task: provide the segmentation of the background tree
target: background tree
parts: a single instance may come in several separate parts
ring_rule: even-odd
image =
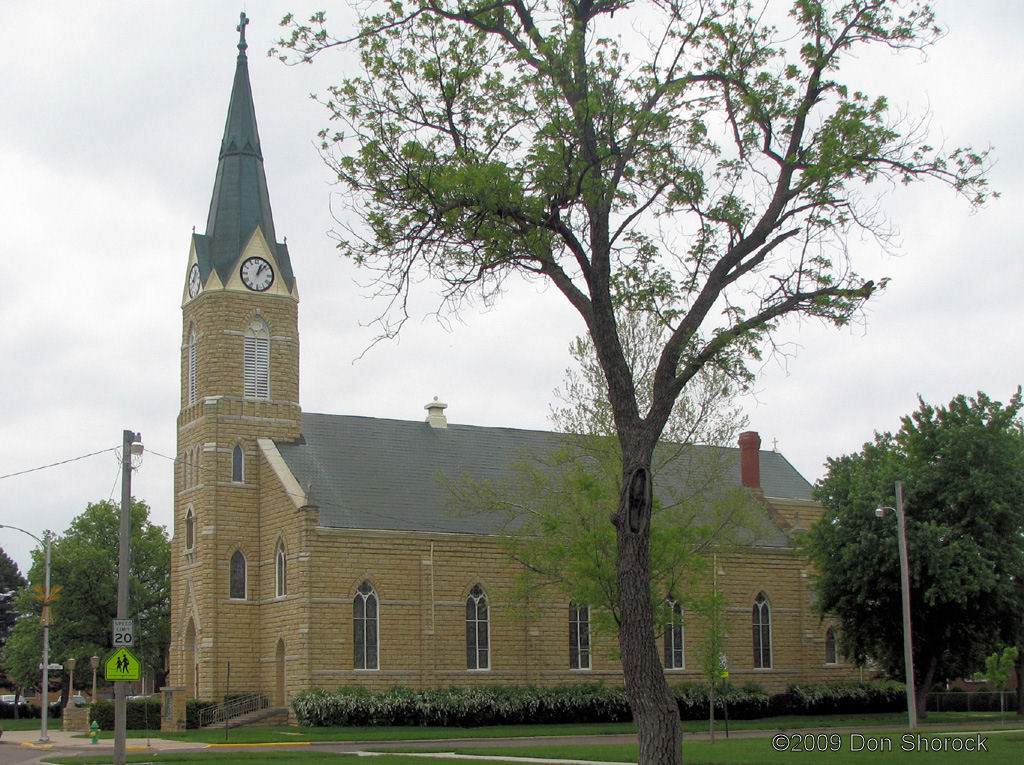
[[[16,694],[24,697],[30,690],[38,689],[41,683],[42,629],[37,615],[24,615],[16,621],[4,646],[2,657],[3,671]],[[19,709],[15,707],[15,717],[19,716]]]
[[[110,635],[117,608],[118,539],[120,507],[105,500],[89,504],[53,542],[51,552],[51,584],[62,586],[60,598],[53,607],[53,625],[50,632],[52,658],[62,663],[68,658],[75,658],[79,667],[88,667],[91,655],[103,657],[111,652]],[[163,683],[169,639],[169,609],[170,543],[165,529],[150,522],[148,504],[134,499],[131,505],[131,555],[129,578],[131,616],[136,620],[136,642],[133,652],[143,665],[155,674],[158,683]],[[40,551],[34,551],[29,581],[41,584],[44,574],[44,563]],[[38,605],[27,593],[19,597],[18,606],[21,613],[38,613]]]
[[[26,585],[26,581],[20,572],[16,563],[8,556],[4,550],[0,549],[0,653],[13,627],[18,614],[13,606],[13,600],[18,591]]]
[[[947,407],[934,407],[921,401],[919,409],[903,419],[899,432],[879,434],[858,453],[828,460],[826,476],[816,486],[815,495],[827,508],[822,520],[808,533],[807,547],[817,567],[817,609],[840,619],[840,644],[847,657],[859,664],[872,657],[893,677],[904,676],[901,593],[894,518],[876,518],[875,507],[894,504],[894,482],[902,479],[904,486],[914,663],[919,715],[923,718],[925,697],[935,681],[969,675],[981,667],[986,654],[1004,641],[1022,619],[1018,598],[1024,575],[1024,444],[1020,418],[1021,390],[1004,406],[979,392],[977,398],[955,397]]]
[[[353,35],[331,36],[322,11],[305,23],[285,17],[291,35],[280,43],[304,62],[335,46],[358,46],[362,72],[333,86],[323,101],[341,128],[321,131],[324,151],[360,220],[339,237],[342,250],[372,269],[392,303],[380,320],[384,336],[396,333],[405,319],[409,286],[427,275],[443,283],[441,309],[455,309],[470,293],[493,299],[513,272],[551,282],[585,322],[606,381],[622,466],[620,506],[615,515],[621,654],[626,687],[638,729],[641,763],[681,761],[678,709],[667,687],[658,656],[648,570],[652,456],[678,396],[705,366],[743,380],[783,317],[802,314],[842,325],[883,283],[859,277],[847,258],[846,237],[858,226],[879,234],[873,198],[885,185],[935,178],[980,204],[985,197],[984,154],[968,150],[939,151],[929,146],[922,125],[889,114],[887,100],[839,80],[841,63],[871,46],[891,50],[929,46],[940,34],[928,4],[889,0],[794,0],[789,17],[775,18],[741,0],[566,0],[416,0],[368,4]],[[617,306],[659,318],[666,330],[648,407],[642,407],[616,319]]]

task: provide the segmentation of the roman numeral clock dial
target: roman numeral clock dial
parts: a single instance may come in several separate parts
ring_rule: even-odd
[[[273,284],[274,274],[272,266],[265,260],[259,257],[250,257],[243,262],[240,269],[240,276],[245,286],[254,291],[266,291]]]
[[[193,264],[190,270],[188,280],[188,292],[189,298],[194,298],[199,292],[201,288],[201,277],[198,264]]]

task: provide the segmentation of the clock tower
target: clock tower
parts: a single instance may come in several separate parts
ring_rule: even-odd
[[[294,440],[300,436],[298,294],[287,247],[276,238],[247,65],[245,31],[248,20],[243,12],[239,26],[238,56],[205,233],[192,235],[182,295],[181,395],[177,429],[177,454],[172,569],[171,683],[185,688],[189,696],[211,698],[224,695],[228,663],[236,669],[235,677],[258,677],[261,586],[264,564],[274,558],[261,534],[260,485],[261,458],[257,439]],[[232,684],[231,691],[251,690]]]

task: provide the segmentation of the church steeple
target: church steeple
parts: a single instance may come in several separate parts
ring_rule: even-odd
[[[227,283],[253,233],[259,228],[277,262],[281,277],[287,289],[291,290],[294,280],[286,245],[277,242],[250,84],[246,52],[245,28],[249,21],[244,12],[240,15],[237,63],[224,132],[219,153],[216,177],[208,217],[205,236],[194,236],[202,281],[206,282],[211,270],[216,271],[222,283]]]

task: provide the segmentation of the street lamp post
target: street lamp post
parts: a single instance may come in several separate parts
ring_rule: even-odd
[[[902,610],[906,689],[909,729],[916,729],[918,724],[912,648],[909,584],[909,572],[903,499],[903,484],[899,480],[895,483],[896,497],[896,508],[879,506],[875,513],[881,518],[886,510],[895,512],[897,523],[897,536],[900,564]]]
[[[68,669],[69,675],[69,688],[65,706],[68,707],[72,706],[72,703],[74,695],[74,670],[76,663],[76,659],[72,658],[68,658],[65,663]]]
[[[42,662],[41,716],[39,744],[46,744],[50,741],[47,728],[48,720],[49,652],[50,594],[50,572],[51,546],[49,534],[44,531],[44,539],[41,539],[27,530],[7,524],[0,524],[0,528],[7,528],[21,532],[31,537],[44,546],[45,554],[45,576],[43,615],[42,619],[43,631]]]
[[[131,515],[131,459],[133,455],[141,455],[143,451],[141,434],[127,430],[123,431],[121,463],[122,491],[119,524],[119,557],[117,587],[117,620],[129,619],[129,580]],[[126,765],[126,721],[127,681],[114,681],[115,715],[113,765]]]
[[[99,658],[96,654],[89,658],[92,669],[92,690],[90,699],[90,703],[96,703],[97,676],[97,671],[99,664]]]

